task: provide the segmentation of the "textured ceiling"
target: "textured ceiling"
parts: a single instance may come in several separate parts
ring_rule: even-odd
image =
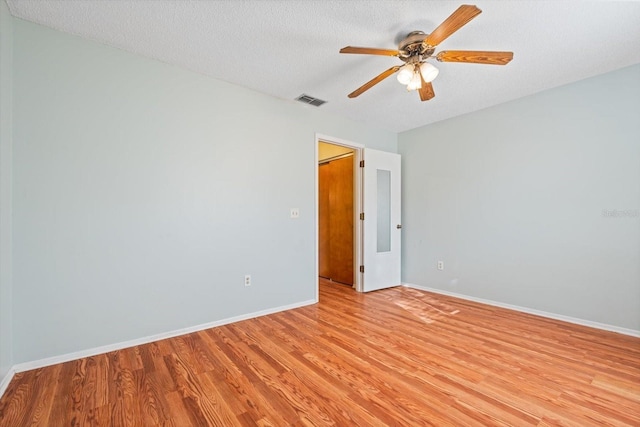
[[[514,60],[506,66],[434,62],[441,72],[433,84],[437,96],[429,102],[420,102],[416,92],[408,93],[392,76],[355,99],[348,99],[346,95],[367,81],[400,61],[393,57],[338,54],[340,48],[348,45],[396,49],[399,40],[410,31],[419,30],[429,33],[463,2],[453,1],[338,1],[284,0],[280,1],[96,0],[6,0],[14,16],[182,67],[283,99],[291,100],[304,93],[329,101],[319,108],[352,119],[396,132],[407,130],[640,62],[640,1],[480,1],[474,2],[483,12],[440,45],[437,50],[505,50],[515,52]]]

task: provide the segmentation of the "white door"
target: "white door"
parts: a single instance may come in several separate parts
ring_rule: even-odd
[[[362,291],[367,292],[399,285],[401,282],[401,155],[369,149],[364,149],[363,188],[363,208],[364,214],[363,229],[363,259],[364,273],[362,273]]]

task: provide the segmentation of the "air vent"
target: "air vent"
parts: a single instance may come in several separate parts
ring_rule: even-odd
[[[305,94],[303,94],[296,98],[296,100],[307,104],[313,105],[317,107],[327,102],[327,101],[322,100]]]

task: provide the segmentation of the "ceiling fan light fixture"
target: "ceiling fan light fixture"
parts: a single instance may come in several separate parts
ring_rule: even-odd
[[[398,72],[397,77],[398,82],[399,82],[404,85],[408,85],[411,81],[414,75],[414,68],[412,64],[406,64],[400,68]]]
[[[408,34],[398,45],[398,49],[387,49],[347,46],[341,49],[339,53],[391,56],[396,57],[405,63],[394,66],[384,71],[352,92],[348,94],[348,98],[355,98],[393,74],[397,72],[397,80],[406,87],[408,91],[417,90],[421,101],[427,101],[434,98],[435,94],[431,82],[439,75],[439,70],[426,60],[433,58],[441,62],[451,62],[472,63],[496,65],[505,65],[513,59],[513,52],[503,51],[482,51],[460,50],[442,51],[434,54],[438,45],[457,31],[482,12],[479,8],[473,5],[461,5],[447,18],[429,34],[421,31],[414,31]]]
[[[423,62],[420,66],[420,72],[425,82],[429,83],[433,81],[438,75],[439,71],[436,67],[431,64],[427,62]]]

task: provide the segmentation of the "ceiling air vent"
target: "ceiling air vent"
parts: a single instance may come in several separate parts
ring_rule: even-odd
[[[327,102],[327,101],[322,100],[305,94],[303,94],[296,98],[294,98],[298,101],[308,104],[313,105],[317,107]]]

